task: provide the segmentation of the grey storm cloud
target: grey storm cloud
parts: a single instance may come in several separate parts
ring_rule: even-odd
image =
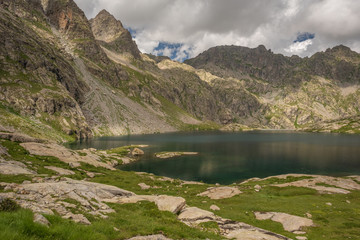
[[[141,51],[154,54],[159,42],[178,43],[182,44],[178,51],[177,61],[183,59],[187,54],[193,57],[211,47],[219,45],[237,45],[255,47],[262,44],[276,52],[288,55],[296,54],[302,56],[308,56],[317,51],[321,51],[339,44],[344,44],[356,51],[360,52],[360,1],[356,0],[256,0],[151,0],[74,0],[84,11],[89,19],[93,17],[101,10],[106,9],[111,13],[127,27],[137,31],[134,37]],[[315,33],[315,38],[300,42],[295,41],[300,33],[304,32]],[[164,49],[163,54],[170,50]]]

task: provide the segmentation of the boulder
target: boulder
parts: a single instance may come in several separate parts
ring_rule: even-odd
[[[77,223],[79,223],[87,225],[91,225],[91,222],[82,214],[74,214],[70,212],[63,216],[64,219],[70,219]]]
[[[139,156],[144,155],[144,151],[138,148],[134,148],[132,151],[132,155],[135,156]]]
[[[220,208],[219,207],[215,205],[211,205],[210,208],[211,210],[216,211],[220,210]]]
[[[186,203],[185,199],[181,197],[168,196],[164,195],[160,195],[155,199],[155,203],[160,211],[169,211],[175,214],[176,214],[181,211],[184,207]]]
[[[138,185],[142,190],[146,190],[152,188],[150,186],[144,183],[139,183]]]
[[[221,199],[230,198],[234,196],[242,193],[238,188],[234,187],[212,187],[214,188],[210,188],[206,191],[197,195],[198,196],[206,196],[212,199],[216,200]]]
[[[188,222],[193,222],[197,223],[211,221],[216,219],[216,217],[213,212],[208,211],[195,207],[188,207],[183,210],[178,217],[180,220]]]
[[[50,224],[50,222],[42,215],[38,213],[35,213],[34,216],[33,221],[36,223],[43,224],[41,225],[49,226]]]

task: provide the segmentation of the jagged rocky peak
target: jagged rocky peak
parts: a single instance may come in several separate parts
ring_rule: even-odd
[[[138,49],[136,44],[133,40],[131,35],[129,31],[123,27],[122,23],[106,10],[101,10],[96,17],[90,20],[91,27],[96,40],[98,40],[102,46],[112,51],[120,53],[129,53],[136,58],[140,59],[140,52]]]
[[[93,33],[97,41],[98,40],[103,41],[107,43],[109,43],[115,40],[122,34],[127,30],[123,27],[122,23],[107,11],[105,9],[101,11],[100,11],[97,16],[93,19],[90,20],[91,25]]]

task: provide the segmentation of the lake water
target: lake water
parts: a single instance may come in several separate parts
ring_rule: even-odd
[[[360,135],[322,134],[317,133],[271,132],[261,131],[257,132],[230,133],[214,132],[188,133],[179,133],[144,135],[137,135],[117,137],[102,137],[79,143],[75,143],[70,146],[74,149],[79,149],[92,147],[98,149],[106,149],[120,146],[146,144],[151,146],[142,149],[146,152],[138,161],[121,167],[122,170],[147,172],[179,179],[202,181],[209,183],[215,183],[228,184],[250,178],[255,177],[261,178],[273,175],[292,173],[323,174],[323,175],[342,176],[360,174]],[[159,159],[155,157],[154,153],[164,151],[175,151],[198,152],[198,155],[177,157],[168,159]]]

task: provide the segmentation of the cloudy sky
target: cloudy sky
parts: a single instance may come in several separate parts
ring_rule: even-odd
[[[174,59],[181,61],[187,58],[195,56],[211,47],[219,45],[237,45],[251,47],[256,47],[261,44],[274,52],[289,55],[309,56],[318,51],[322,51],[339,44],[343,44],[360,53],[360,0],[354,0],[205,0],[74,0],[86,14],[89,19],[94,17],[101,9],[106,9],[122,22],[131,32],[139,48],[143,52],[169,56]]]

